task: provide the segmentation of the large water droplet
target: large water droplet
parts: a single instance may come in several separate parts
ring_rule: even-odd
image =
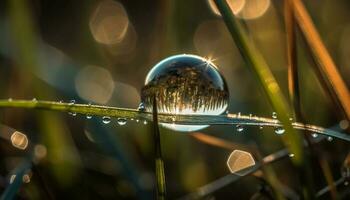
[[[276,127],[275,129],[275,133],[279,135],[284,134],[285,130],[283,127]]]
[[[102,122],[105,124],[109,124],[111,122],[111,118],[108,116],[103,116],[102,118]]]
[[[237,132],[242,132],[244,129],[245,128],[241,125],[236,125],[236,128]]]
[[[144,104],[146,111],[152,112],[152,102],[155,95],[157,102],[157,108],[159,113],[178,114],[211,115],[218,115],[224,113],[228,106],[229,95],[226,83],[216,66],[210,61],[198,56],[190,55],[176,55],[163,60],[150,70],[146,78],[145,85],[142,89],[141,94],[141,100]],[[167,128],[175,130],[188,132],[202,129],[208,126],[203,125],[183,125],[161,124]]]
[[[121,125],[122,126],[126,124],[127,122],[128,121],[124,118],[118,118],[117,121],[118,125]]]

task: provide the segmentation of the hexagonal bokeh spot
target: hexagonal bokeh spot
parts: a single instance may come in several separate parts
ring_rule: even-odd
[[[253,157],[249,152],[238,150],[234,150],[230,155],[227,161],[227,165],[231,173],[233,173],[240,176],[244,176],[247,172],[246,170],[255,165],[255,161]]]

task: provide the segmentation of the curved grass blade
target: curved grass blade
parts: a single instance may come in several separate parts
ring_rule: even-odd
[[[302,145],[302,138],[296,132],[290,124],[288,115],[291,111],[281,91],[279,86],[274,77],[270,69],[262,55],[253,44],[253,42],[249,40],[248,35],[233,14],[230,8],[225,0],[215,0],[216,5],[222,16],[224,21],[242,56],[250,68],[252,72],[256,79],[262,87],[270,102],[275,111],[277,112],[279,120],[282,122],[286,131],[285,137],[281,138],[290,151],[294,153],[293,162],[299,166],[301,166],[304,161],[304,155]]]
[[[72,112],[87,115],[105,116],[127,118],[142,118],[148,120],[152,120],[152,113],[143,112],[133,109],[103,106],[86,104],[75,104],[47,101],[14,100],[0,100],[0,107],[15,108],[38,109],[66,112]],[[237,124],[251,126],[284,127],[280,120],[254,116],[249,116],[233,114],[213,116],[214,115],[175,115],[159,113],[158,116],[159,123],[173,123],[185,125],[228,125]],[[346,141],[350,141],[350,135],[333,130],[313,125],[296,122],[288,123],[295,129],[307,131],[341,139]],[[172,120],[176,117],[175,121]]]

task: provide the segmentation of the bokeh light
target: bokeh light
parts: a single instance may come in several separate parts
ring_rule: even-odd
[[[96,41],[100,43],[109,45],[117,43],[123,40],[127,32],[129,23],[128,17],[123,5],[118,2],[110,0],[101,1],[95,9],[91,17],[89,25],[91,33]]]
[[[107,103],[111,97],[113,93],[114,87],[114,82],[112,76],[109,71],[103,68],[95,66],[87,66],[80,70],[78,74],[75,79],[75,87],[77,92],[79,96],[87,101],[103,104]]]
[[[233,173],[241,176],[245,175],[245,169],[247,169],[255,165],[255,161],[253,157],[249,152],[238,150],[234,150],[230,155],[227,161],[227,165],[231,173]]]
[[[232,0],[227,0],[227,2],[232,11],[237,17],[245,19],[254,19],[263,16],[268,9],[271,3],[270,0],[236,0],[238,1]],[[213,0],[209,0],[209,5],[212,10],[216,15],[220,15],[220,13],[217,8]]]
[[[18,131],[15,131],[11,136],[11,142],[13,146],[19,149],[23,150],[27,148],[29,141],[28,143],[28,139],[26,135]]]

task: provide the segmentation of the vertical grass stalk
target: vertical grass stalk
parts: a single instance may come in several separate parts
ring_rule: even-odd
[[[164,169],[164,164],[161,151],[161,144],[160,133],[158,125],[157,106],[156,99],[154,96],[153,101],[153,114],[152,112],[153,120],[153,133],[154,137],[155,153],[155,168],[157,187],[157,199],[160,200],[165,200],[166,198],[166,185]]]

